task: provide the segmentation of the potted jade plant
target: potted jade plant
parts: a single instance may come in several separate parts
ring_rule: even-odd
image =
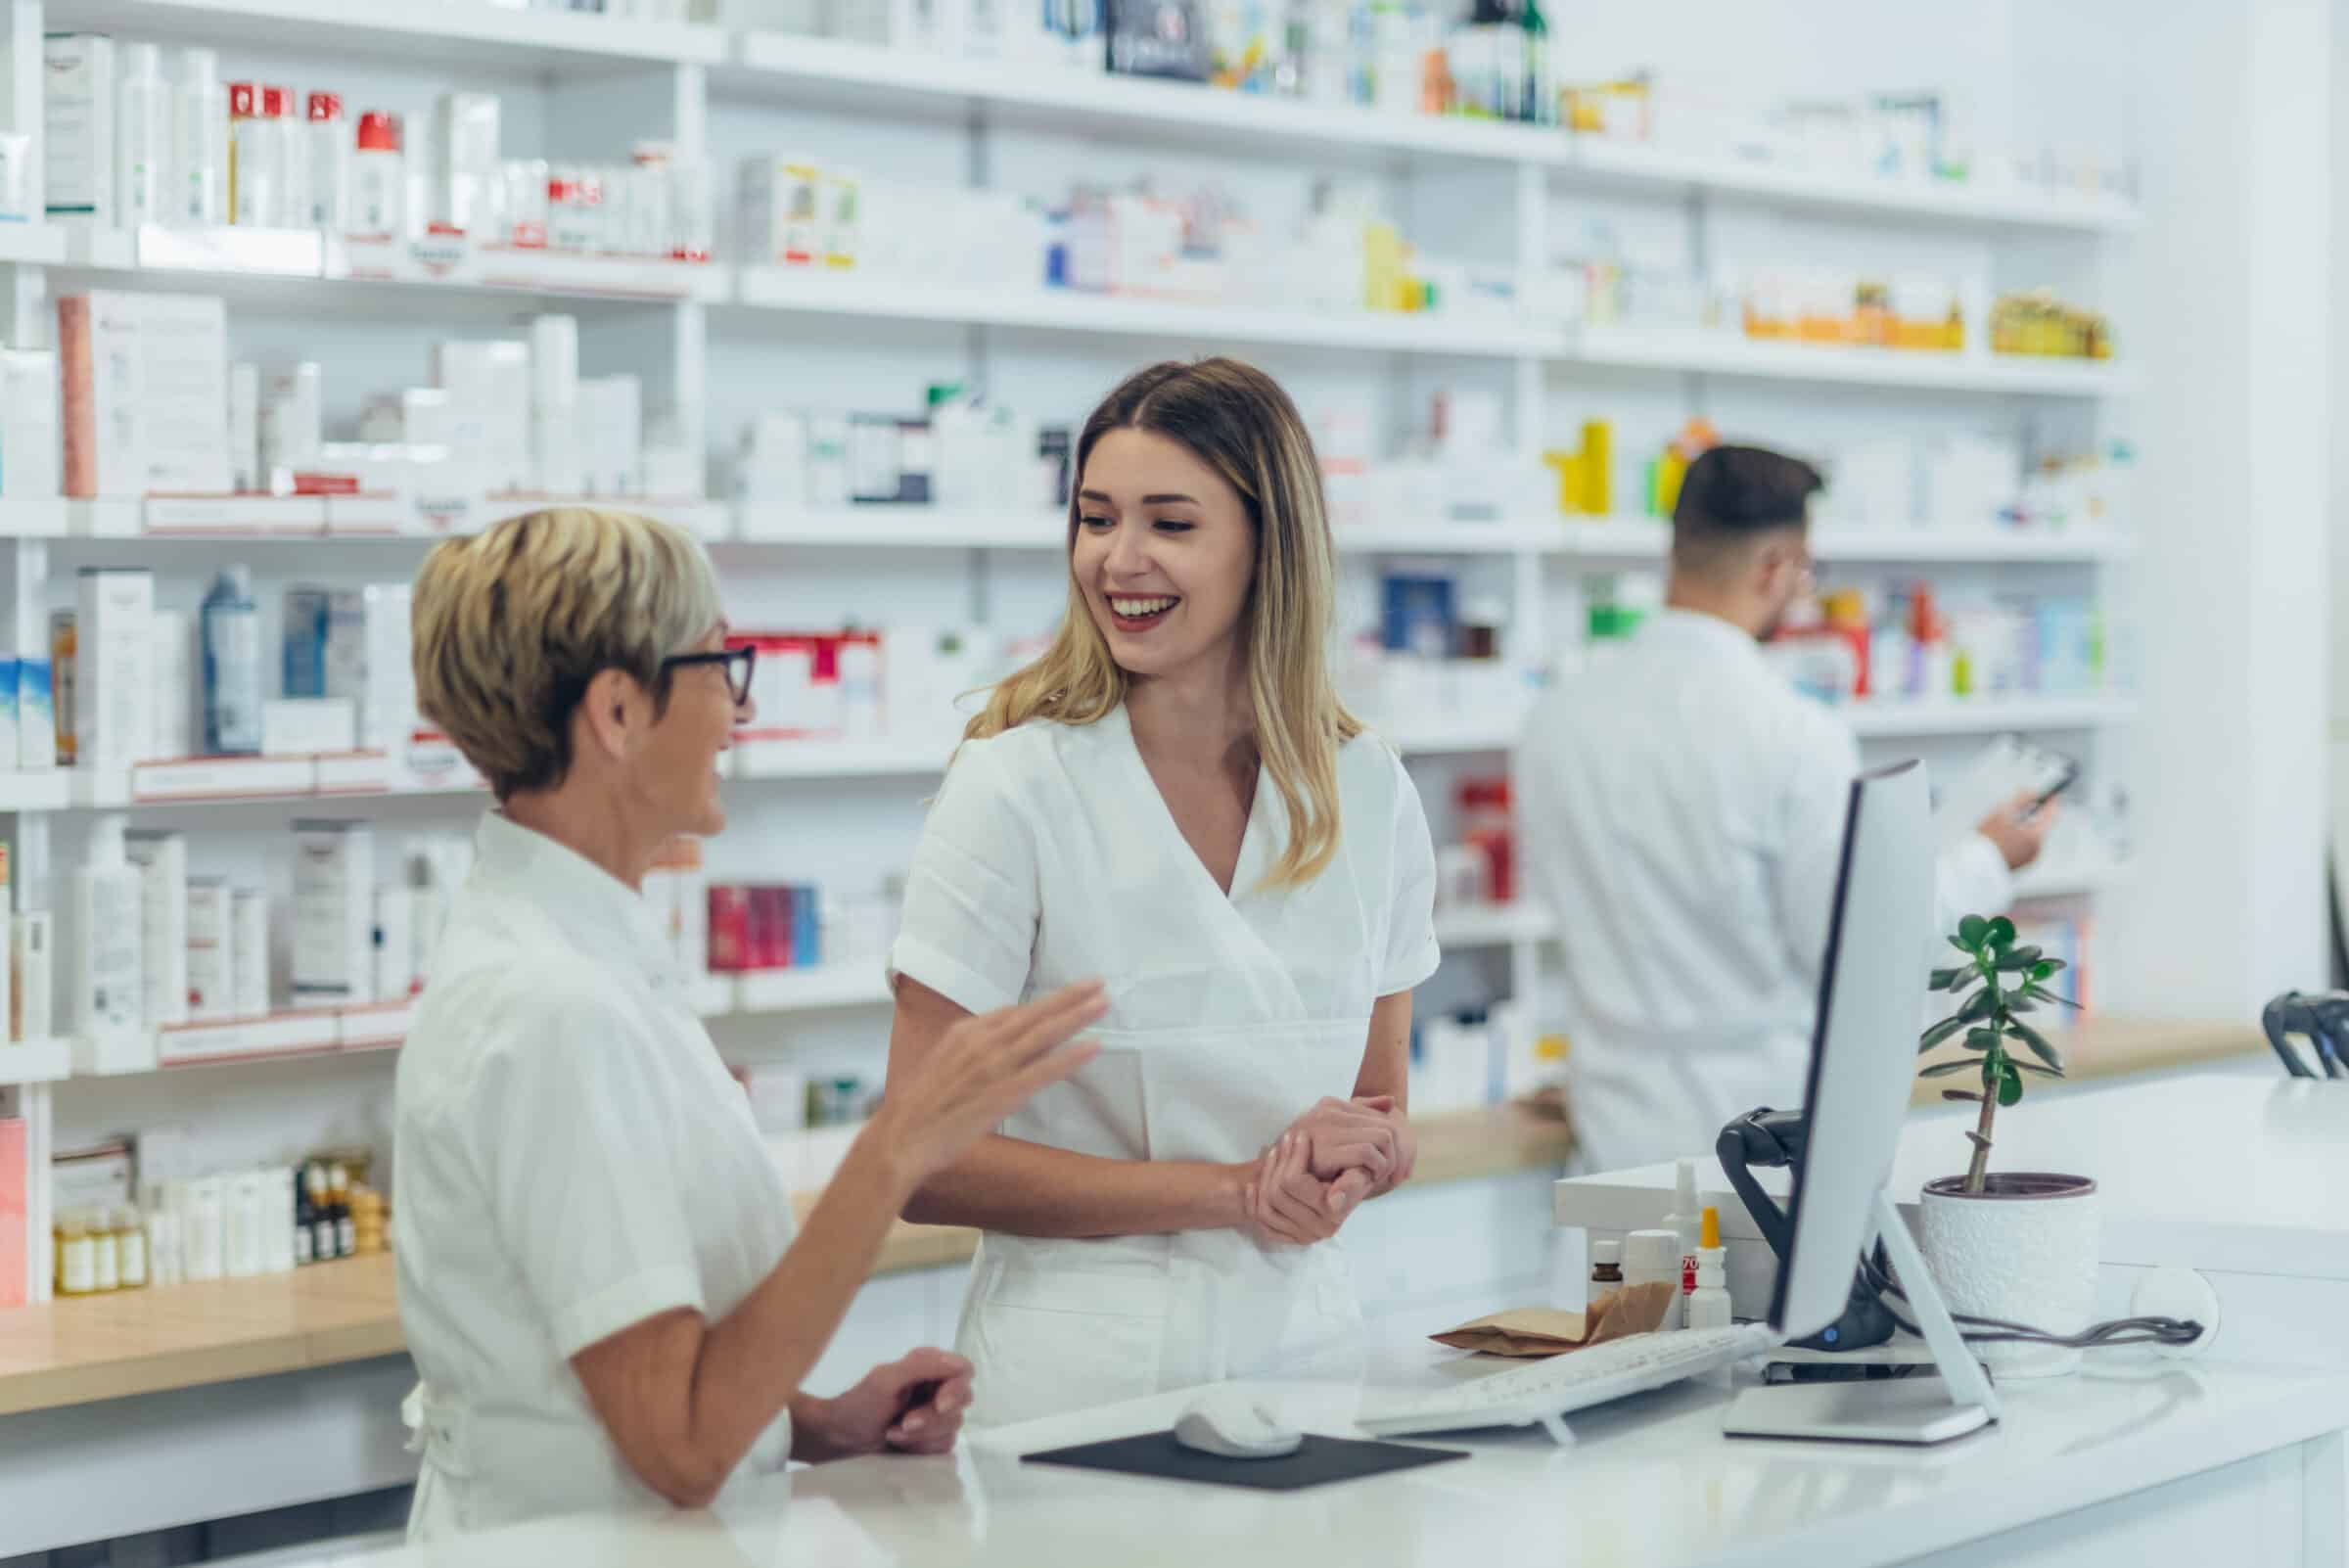
[[[1955,1041],[1964,1054],[1929,1063],[1919,1076],[1930,1079],[1963,1077],[1972,1087],[1944,1089],[1944,1099],[1977,1104],[1966,1173],[1926,1182],[1919,1210],[1920,1242],[1927,1264],[1954,1314],[2070,1335],[2089,1325],[2098,1266],[2098,1210],[2096,1181],[2079,1176],[1991,1171],[1997,1113],[2020,1102],[2026,1077],[2063,1078],[2061,1053],[2030,1020],[2043,1009],[2073,1005],[2047,987],[2065,965],[2019,942],[2011,920],[1968,915],[1950,939],[1965,962],[1931,973],[1930,990],[1958,999],[1957,1011],[1924,1031],[1918,1052],[1926,1056]],[[2076,1370],[2078,1351],[2037,1344],[1989,1341],[1976,1348],[1993,1370],[2006,1377],[2056,1376]]]

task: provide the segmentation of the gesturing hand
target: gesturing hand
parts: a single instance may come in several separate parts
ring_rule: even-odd
[[[1043,1088],[1067,1078],[1098,1054],[1095,1042],[1072,1039],[1106,1012],[1105,989],[1096,981],[1066,988],[1034,1002],[961,1020],[946,1031],[935,1046],[910,1072],[894,1076],[866,1135],[881,1135],[910,1179],[917,1183],[951,1163],[982,1136]]]

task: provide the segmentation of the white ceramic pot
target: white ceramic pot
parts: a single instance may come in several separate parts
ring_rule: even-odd
[[[1920,1203],[1919,1242],[1929,1268],[1953,1314],[2010,1321],[2067,1336],[2090,1325],[2099,1263],[2100,1201],[2094,1180],[2073,1176],[2004,1173],[1991,1175],[1983,1195],[1965,1195],[1962,1176],[1943,1178],[1925,1185]],[[2006,1379],[2062,1376],[2077,1370],[2081,1353],[2075,1349],[1994,1341],[1972,1347],[1994,1373]],[[1976,1326],[1960,1323],[1961,1331],[1978,1332]]]

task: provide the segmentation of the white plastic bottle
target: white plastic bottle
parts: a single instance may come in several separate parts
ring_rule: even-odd
[[[177,193],[171,219],[185,227],[220,226],[228,221],[229,113],[226,89],[220,79],[217,52],[206,47],[183,50],[179,81],[175,89],[170,180]]]
[[[406,173],[400,123],[394,115],[378,112],[362,113],[357,124],[356,144],[351,165],[351,233],[378,239],[403,236],[407,233],[405,209]]]
[[[142,874],[126,860],[126,819],[113,812],[94,821],[87,860],[75,883],[78,960],[75,973],[75,1014],[81,1034],[91,1037],[133,1035],[141,1028],[144,1004]]]
[[[1677,1163],[1674,1210],[1664,1224],[1680,1236],[1680,1292],[1667,1316],[1667,1327],[1684,1327],[1686,1298],[1696,1287],[1697,1250],[1699,1246],[1702,1221],[1697,1202],[1694,1161],[1683,1158]]]
[[[168,174],[173,143],[172,91],[162,75],[161,48],[155,44],[139,43],[127,47],[124,75],[117,89],[118,115],[115,140],[117,207],[124,228],[166,221],[173,190]]]
[[[1657,1325],[1657,1332],[1677,1331],[1681,1325],[1679,1314],[1680,1250],[1678,1232],[1661,1229],[1635,1230],[1624,1237],[1622,1272],[1626,1290],[1656,1284],[1672,1285],[1672,1303]]]
[[[1721,1243],[1718,1209],[1708,1206],[1703,1212],[1700,1243],[1696,1253],[1696,1288],[1687,1298],[1687,1329],[1728,1328],[1732,1323],[1731,1301],[1726,1278],[1726,1250]]]

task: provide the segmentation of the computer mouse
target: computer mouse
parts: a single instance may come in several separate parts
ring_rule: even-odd
[[[1186,1449],[1221,1457],[1243,1459],[1276,1458],[1296,1453],[1302,1444],[1302,1433],[1282,1425],[1270,1411],[1242,1393],[1221,1388],[1202,1396],[1177,1421],[1174,1429],[1176,1442]]]

